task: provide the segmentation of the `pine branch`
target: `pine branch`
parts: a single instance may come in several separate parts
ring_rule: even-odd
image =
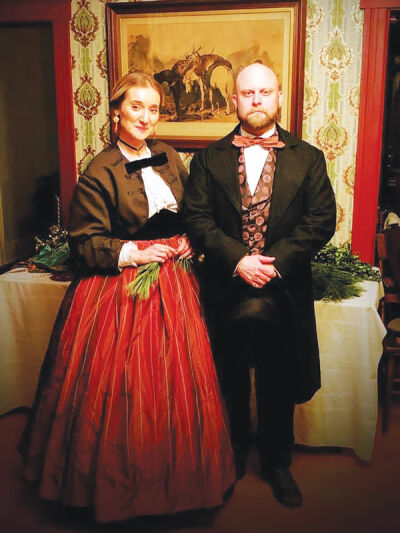
[[[153,262],[140,266],[138,269],[137,275],[133,281],[127,285],[127,290],[128,294],[131,298],[135,298],[137,296],[141,299],[146,299],[149,297],[150,289],[153,284],[157,282],[159,276],[160,268],[160,264],[157,262]]]
[[[140,266],[138,269],[137,275],[133,281],[126,286],[128,294],[131,298],[139,297],[141,299],[147,299],[150,293],[150,289],[157,281],[159,276],[161,265],[157,262],[153,262]],[[192,264],[192,259],[188,258],[178,258],[175,262],[174,267],[180,267],[186,272],[190,271]]]
[[[364,279],[353,272],[349,272],[339,269],[335,265],[313,262],[312,263],[313,288],[314,300],[333,301],[339,301],[343,299],[360,296],[364,290],[358,283]]]
[[[193,262],[191,258],[186,258],[178,257],[178,258],[175,262],[174,266],[175,268],[178,266],[183,269],[183,271],[187,273],[187,272],[191,271],[192,266]]]
[[[357,255],[352,253],[350,243],[343,244],[337,247],[330,243],[329,243],[315,255],[314,260],[316,263],[320,263],[334,265],[341,270],[351,273],[355,276],[363,280],[381,281],[381,277],[379,271],[370,264],[361,261]]]

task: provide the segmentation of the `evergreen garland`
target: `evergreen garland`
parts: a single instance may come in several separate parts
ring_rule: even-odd
[[[314,300],[333,301],[339,301],[343,299],[360,296],[363,290],[358,284],[361,278],[355,278],[353,274],[344,270],[338,269],[335,265],[312,262],[313,290]]]
[[[364,280],[381,281],[380,273],[369,264],[361,261],[358,256],[353,254],[349,242],[343,245],[338,247],[328,243],[324,248],[317,253],[312,264],[313,286],[314,300],[339,301],[343,299],[360,296],[363,290],[357,283]]]
[[[363,280],[381,281],[380,273],[374,267],[368,263],[362,262],[357,255],[352,253],[350,243],[346,243],[337,247],[330,243],[318,252],[314,258],[314,262],[335,265],[339,268],[347,272],[353,273],[355,277],[358,277]]]

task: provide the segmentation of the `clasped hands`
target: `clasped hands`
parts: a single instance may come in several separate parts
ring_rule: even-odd
[[[265,256],[257,254],[253,255],[247,255],[242,258],[237,265],[235,272],[248,284],[256,288],[261,288],[277,276],[277,272],[273,262],[275,261],[275,257]]]
[[[135,261],[137,265],[141,265],[153,262],[163,263],[171,257],[189,258],[193,256],[193,251],[190,245],[189,239],[184,235],[179,238],[179,243],[177,248],[171,247],[171,246],[159,243],[154,244],[144,249],[135,251]]]

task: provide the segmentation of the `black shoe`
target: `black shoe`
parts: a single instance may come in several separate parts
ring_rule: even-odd
[[[241,479],[245,476],[247,465],[247,460],[248,454],[247,452],[239,451],[235,450],[235,456],[236,476],[236,480],[240,480]]]
[[[263,478],[271,485],[274,496],[280,503],[288,507],[298,507],[302,505],[302,495],[297,485],[290,472],[287,468],[283,468],[265,472],[263,472]]]

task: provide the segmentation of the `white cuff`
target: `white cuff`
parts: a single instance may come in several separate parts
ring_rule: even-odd
[[[133,241],[129,241],[122,246],[119,256],[118,264],[118,268],[122,269],[121,268],[129,266],[138,266],[134,259],[138,250],[137,245]]]

